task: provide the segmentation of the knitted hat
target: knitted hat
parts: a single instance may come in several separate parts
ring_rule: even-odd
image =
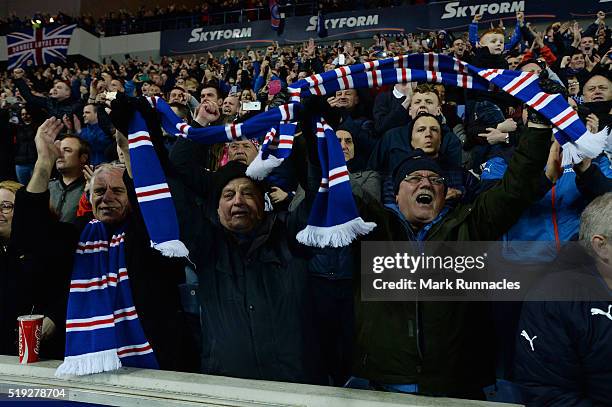
[[[214,173],[214,187],[215,197],[217,201],[220,197],[224,187],[230,182],[235,179],[240,178],[250,178],[245,174],[248,167],[247,165],[241,162],[237,161],[231,161]],[[254,184],[258,186],[261,191],[260,184],[255,180],[251,179]]]
[[[402,154],[404,156],[394,170],[393,175],[394,193],[397,194],[401,183],[405,178],[408,175],[416,171],[423,170],[427,170],[435,173],[441,176],[443,175],[442,169],[438,163],[429,157],[421,149],[417,149],[409,153],[408,152],[395,150],[395,154]]]

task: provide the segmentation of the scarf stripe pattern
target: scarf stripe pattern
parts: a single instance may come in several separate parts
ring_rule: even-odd
[[[167,132],[205,144],[221,143],[246,138],[257,138],[266,135],[263,146],[256,160],[250,165],[247,175],[255,179],[263,179],[290,154],[301,98],[313,95],[321,96],[334,94],[337,90],[367,88],[411,82],[429,82],[483,91],[503,91],[519,99],[551,121],[555,136],[563,148],[562,165],[577,163],[586,157],[593,158],[600,154],[606,145],[612,145],[607,129],[595,134],[590,133],[562,95],[545,93],[540,87],[536,75],[531,73],[496,69],[482,69],[446,55],[429,53],[406,55],[342,67],[302,79],[289,87],[290,102],[262,113],[239,124],[194,128],[181,121],[162,99],[150,98],[150,102],[161,114],[162,125]],[[320,198],[309,221],[310,231],[300,234],[300,241],[306,245],[323,246],[351,241],[360,234],[355,231],[372,229],[364,223],[357,228],[343,228],[345,217],[338,217],[337,211],[332,211],[333,206],[330,199],[346,202],[353,199],[348,188],[337,188],[338,193],[331,194],[322,187],[318,194],[327,194],[327,198]],[[330,144],[340,144],[331,137],[324,142],[318,142],[320,156],[331,161]],[[358,223],[360,219],[356,210],[348,208],[350,219]],[[323,173],[322,185],[329,181],[329,170]],[[334,132],[321,123],[323,134]],[[156,182],[150,185],[164,184],[163,174]],[[338,169],[326,161],[324,168]],[[154,237],[149,229],[153,241],[164,241]],[[318,235],[317,231],[325,232]]]
[[[184,244],[179,240],[179,232],[175,209],[170,190],[165,180],[165,176],[156,155],[144,118],[140,112],[135,111],[128,128],[128,139],[130,159],[132,167],[136,195],[151,241],[151,246],[157,249],[164,255],[170,257],[185,257],[189,254]]]
[[[446,55],[430,53],[395,57],[343,67],[306,78],[293,84],[289,92],[293,102],[299,102],[301,96],[333,94],[336,90],[366,88],[410,82],[429,82],[484,91],[496,89],[492,85],[524,102],[550,120],[553,125],[555,136],[563,148],[562,166],[577,163],[586,157],[593,158],[601,153],[609,141],[608,128],[596,134],[591,134],[561,94],[548,94],[539,87],[538,76],[533,73],[498,69],[481,69]]]
[[[65,359],[55,372],[56,376],[84,375],[114,370],[124,366],[152,369],[159,369],[155,355],[143,332],[132,297],[125,257],[125,232],[121,226],[108,240],[106,228],[102,222],[93,219],[83,230],[76,251],[67,310]]]
[[[316,122],[318,151],[322,174],[321,182],[310,213],[307,226],[296,235],[297,240],[306,245],[318,247],[342,247],[348,245],[354,240],[355,236],[368,234],[376,227],[375,223],[365,221],[359,216],[352,193],[348,171],[342,150],[333,129],[321,118]]]

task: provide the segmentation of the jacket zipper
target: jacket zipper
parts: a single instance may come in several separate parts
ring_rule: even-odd
[[[556,191],[556,187],[557,186],[553,185],[551,191],[551,197],[552,211],[551,215],[553,226],[554,231],[554,235],[556,246],[557,252],[559,252],[561,248],[558,228],[556,208],[555,205]]]

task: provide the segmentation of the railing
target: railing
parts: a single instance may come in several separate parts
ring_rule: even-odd
[[[222,11],[203,14],[198,13],[180,16],[159,16],[140,18],[130,18],[123,20],[113,20],[109,22],[97,21],[103,25],[104,31],[104,36],[113,36],[160,31],[165,30],[205,26],[210,25],[221,25],[241,23],[246,23],[270,18],[270,13],[268,7],[253,8]],[[316,14],[316,4],[313,0],[294,4],[283,5],[279,8],[287,17],[296,16],[312,15]],[[3,24],[0,28],[0,35],[5,35],[9,32],[28,27],[30,22],[26,21],[13,26]],[[79,27],[97,36],[101,34],[92,26],[87,26],[77,22]],[[47,24],[44,26],[53,26],[53,24]]]
[[[200,13],[186,16],[174,16],[150,17],[139,19],[116,20],[110,22],[105,25],[105,36],[111,36],[149,32],[214,25],[221,25],[247,23],[253,21],[264,20],[270,18],[270,13],[268,7],[261,7],[259,8],[251,8],[209,13],[204,14]],[[286,17],[312,15],[316,14],[316,4],[312,2],[287,5],[281,7],[281,12],[285,13]]]
[[[0,402],[17,399],[7,397],[20,388],[19,394],[48,394],[61,396],[63,388],[63,400],[117,406],[171,407],[179,406],[254,407],[322,407],[452,407],[510,407],[514,405],[479,401],[427,397],[287,383],[252,380],[184,373],[128,368],[123,368],[114,373],[105,373],[62,380],[53,376],[60,361],[44,361],[29,365],[18,365],[16,357],[0,356]]]

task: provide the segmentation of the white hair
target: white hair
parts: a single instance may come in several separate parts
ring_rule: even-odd
[[[125,170],[125,165],[118,163],[103,163],[96,167],[89,182],[88,188],[88,192],[90,197],[90,201],[93,195],[93,191],[94,181],[96,176],[103,172],[116,171],[120,170],[123,171]]]
[[[584,210],[581,216],[580,223],[579,240],[584,247],[592,254],[591,240],[594,235],[601,235],[609,239],[612,238],[612,192],[608,192],[592,201]]]

